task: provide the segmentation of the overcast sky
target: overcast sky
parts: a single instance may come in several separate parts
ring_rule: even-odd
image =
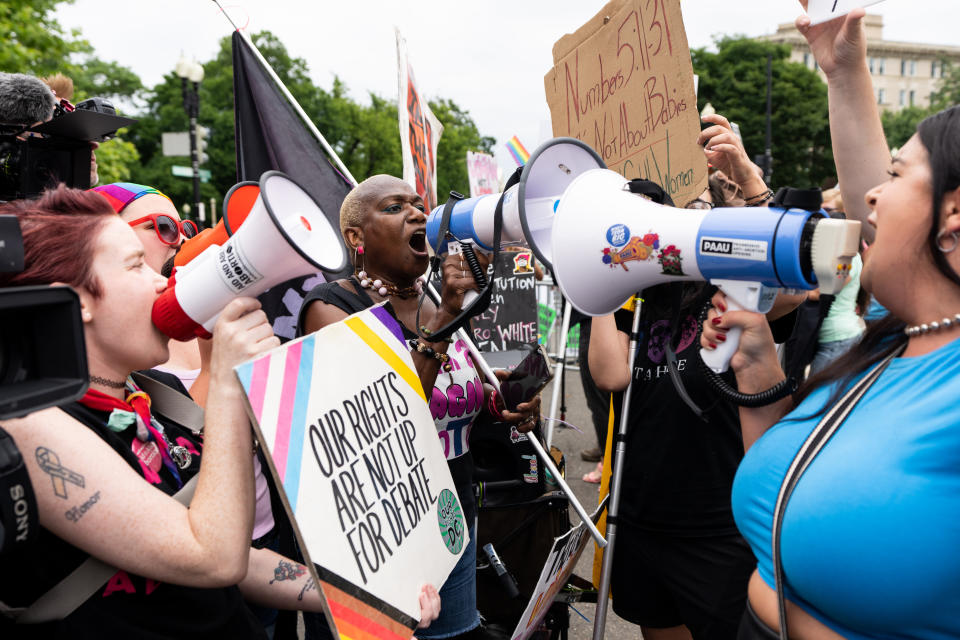
[[[516,134],[531,153],[540,142],[552,136],[542,79],[552,65],[552,46],[563,34],[574,31],[603,7],[605,2],[586,0],[406,0],[355,0],[344,2],[317,0],[223,0],[224,6],[238,24],[253,32],[265,29],[275,32],[291,54],[306,60],[316,84],[329,89],[335,74],[345,81],[355,99],[366,102],[367,91],[395,99],[398,90],[394,25],[404,34],[420,89],[428,98],[449,97],[470,113],[482,133],[497,138],[496,157],[506,172],[516,166],[503,144]],[[64,29],[77,28],[91,41],[100,57],[131,67],[149,87],[174,68],[181,52],[205,62],[215,55],[218,41],[232,30],[212,0],[78,0],[59,9],[58,16]],[[802,10],[795,0],[681,0],[681,6],[690,47],[710,46],[715,36],[733,34],[760,35],[774,32],[779,23],[792,22]],[[948,44],[955,43],[960,7],[958,0],[887,0],[871,7],[870,12],[884,15],[884,39]]]

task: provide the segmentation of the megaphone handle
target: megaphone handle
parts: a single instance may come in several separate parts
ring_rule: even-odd
[[[724,373],[729,367],[729,363],[732,357],[736,353],[743,330],[738,327],[730,328],[726,333],[726,340],[719,343],[715,349],[701,349],[701,357],[710,369],[716,373]],[[728,296],[727,301],[727,306],[728,310],[741,310],[744,308],[732,298]]]

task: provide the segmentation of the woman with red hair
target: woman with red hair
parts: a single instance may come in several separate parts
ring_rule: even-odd
[[[203,437],[180,424],[151,412],[149,398],[135,385],[130,373],[152,367],[168,359],[168,339],[151,324],[151,309],[167,282],[144,262],[144,249],[134,230],[117,216],[103,195],[60,187],[34,201],[16,201],[0,207],[0,213],[17,215],[24,237],[25,271],[0,275],[0,286],[70,284],[79,296],[91,385],[82,400],[3,423],[22,453],[36,497],[41,528],[34,553],[0,558],[0,610],[15,618],[91,556],[117,570],[71,613],[38,618],[23,614],[36,624],[9,625],[2,637],[265,638],[263,628],[245,606],[242,597],[272,607],[323,610],[323,602],[305,567],[267,550],[250,550],[254,502],[251,434],[233,367],[280,344],[255,298],[237,298],[224,308],[213,331],[210,386]],[[426,623],[436,617],[437,595],[426,590],[421,598]],[[196,476],[195,494],[183,504],[172,497]]]

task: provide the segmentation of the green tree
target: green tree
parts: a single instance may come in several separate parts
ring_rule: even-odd
[[[947,59],[941,59],[940,63],[944,71],[943,75],[938,85],[937,91],[933,94],[931,102],[932,113],[955,105],[960,105],[960,65],[951,64]]]
[[[99,184],[107,184],[115,182],[135,182],[135,170],[139,165],[139,154],[134,144],[119,136],[100,144],[96,156],[99,178]]]
[[[903,146],[916,131],[918,123],[937,109],[910,106],[896,111],[885,111],[880,115],[888,146],[892,149],[897,149]]]
[[[694,72],[699,75],[698,109],[710,102],[718,112],[739,125],[746,149],[751,156],[762,154],[765,148],[766,70],[767,54],[772,54],[772,125],[773,187],[786,186],[803,187],[818,186],[835,174],[829,134],[826,86],[816,73],[801,64],[788,61],[790,47],[741,37],[724,37],[716,42],[717,53],[701,49],[691,50]]]
[[[264,31],[252,36],[255,44],[351,173],[359,180],[378,173],[402,175],[402,163],[396,101],[370,93],[369,104],[361,104],[348,96],[348,86],[336,76],[329,91],[317,86],[310,80],[308,64],[301,58],[292,56],[272,33]],[[171,72],[147,94],[147,110],[131,128],[131,140],[135,143],[143,164],[138,181],[158,187],[179,204],[192,201],[192,180],[171,176],[171,166],[189,163],[189,158],[162,157],[160,142],[163,131],[187,131],[188,121],[182,103],[181,80]],[[212,129],[207,151],[209,158],[204,167],[212,172],[212,181],[201,186],[201,197],[219,199],[236,181],[234,132],[232,46],[230,36],[222,40],[217,57],[204,64],[205,77],[200,86],[200,123]],[[430,105],[445,127],[438,151],[438,194],[446,194],[451,188],[467,193],[466,150],[490,151],[494,143],[492,138],[482,136],[467,112],[451,101],[441,98]]]
[[[466,195],[470,193],[466,159],[467,151],[491,153],[496,140],[488,136],[482,136],[468,113],[451,100],[441,99],[430,102],[430,108],[443,125],[444,129],[437,149],[438,202],[444,202],[452,189]]]

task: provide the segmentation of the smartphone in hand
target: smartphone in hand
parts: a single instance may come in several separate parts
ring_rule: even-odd
[[[549,362],[541,345],[531,351],[512,371],[507,379],[501,383],[501,391],[506,408],[511,412],[515,412],[518,405],[527,402],[537,395],[551,381],[553,374]]]

